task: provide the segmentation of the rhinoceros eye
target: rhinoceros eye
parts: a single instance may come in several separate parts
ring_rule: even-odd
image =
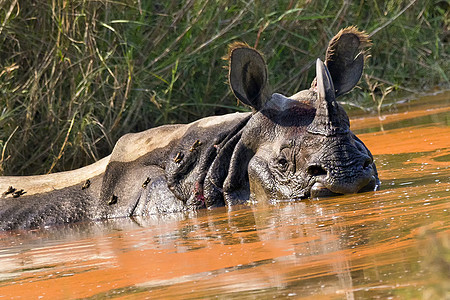
[[[284,172],[285,171],[288,169],[289,163],[285,158],[279,158],[277,161],[277,167],[279,170]]]

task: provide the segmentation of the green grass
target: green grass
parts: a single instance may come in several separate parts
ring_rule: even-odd
[[[383,102],[390,102],[398,92],[414,93],[427,91],[438,85],[447,89],[449,85],[449,1],[417,1],[409,7],[410,0],[310,1],[173,1],[90,0],[20,1],[10,0],[0,2],[0,174],[36,174],[73,169],[93,162],[109,154],[118,138],[124,134],[168,123],[189,122],[204,116],[247,109],[237,105],[226,84],[226,72],[221,57],[225,54],[228,43],[238,40],[246,42],[265,53],[269,68],[271,85],[274,91],[289,94],[307,88],[315,75],[312,65],[317,57],[323,57],[327,42],[341,28],[354,24],[372,34],[373,47],[365,72],[367,76],[353,93],[341,101],[366,109],[377,109],[381,90],[393,87],[393,91]],[[378,88],[370,91],[375,84]]]

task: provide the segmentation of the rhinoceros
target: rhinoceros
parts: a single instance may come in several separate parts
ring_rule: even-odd
[[[331,40],[326,51],[325,61],[316,60],[316,77],[309,89],[301,91],[289,97],[270,92],[266,62],[260,52],[243,43],[235,43],[230,46],[227,58],[229,84],[233,93],[239,101],[251,107],[252,112],[207,117],[188,124],[163,126],[125,135],[118,140],[111,155],[89,166],[71,171],[39,176],[0,177],[0,226],[2,230],[29,228],[87,220],[169,213],[193,209],[235,205],[258,200],[254,195],[264,194],[266,200],[294,200],[376,190],[380,184],[372,155],[363,142],[350,131],[348,115],[335,98],[350,91],[358,82],[362,74],[365,59],[364,50],[369,42],[365,33],[351,27],[342,30]]]

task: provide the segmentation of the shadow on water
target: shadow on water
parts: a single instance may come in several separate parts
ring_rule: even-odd
[[[242,206],[155,217],[112,220],[30,231],[0,233],[0,296],[7,298],[36,298],[59,299],[82,298],[210,298],[218,295],[223,298],[257,298],[266,297],[348,299],[373,298],[405,298],[444,299],[450,297],[450,181],[450,151],[447,92],[447,97],[439,101],[421,99],[421,105],[414,105],[408,113],[399,112],[386,116],[384,130],[377,129],[378,118],[355,119],[351,122],[374,155],[382,181],[382,189],[376,192],[305,201]]]

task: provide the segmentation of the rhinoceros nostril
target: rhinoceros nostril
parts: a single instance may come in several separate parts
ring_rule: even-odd
[[[307,171],[310,176],[313,176],[326,175],[327,173],[323,168],[317,165],[313,165],[308,167]]]
[[[368,157],[364,162],[363,167],[365,169],[369,167],[373,162],[373,161],[372,159]]]

